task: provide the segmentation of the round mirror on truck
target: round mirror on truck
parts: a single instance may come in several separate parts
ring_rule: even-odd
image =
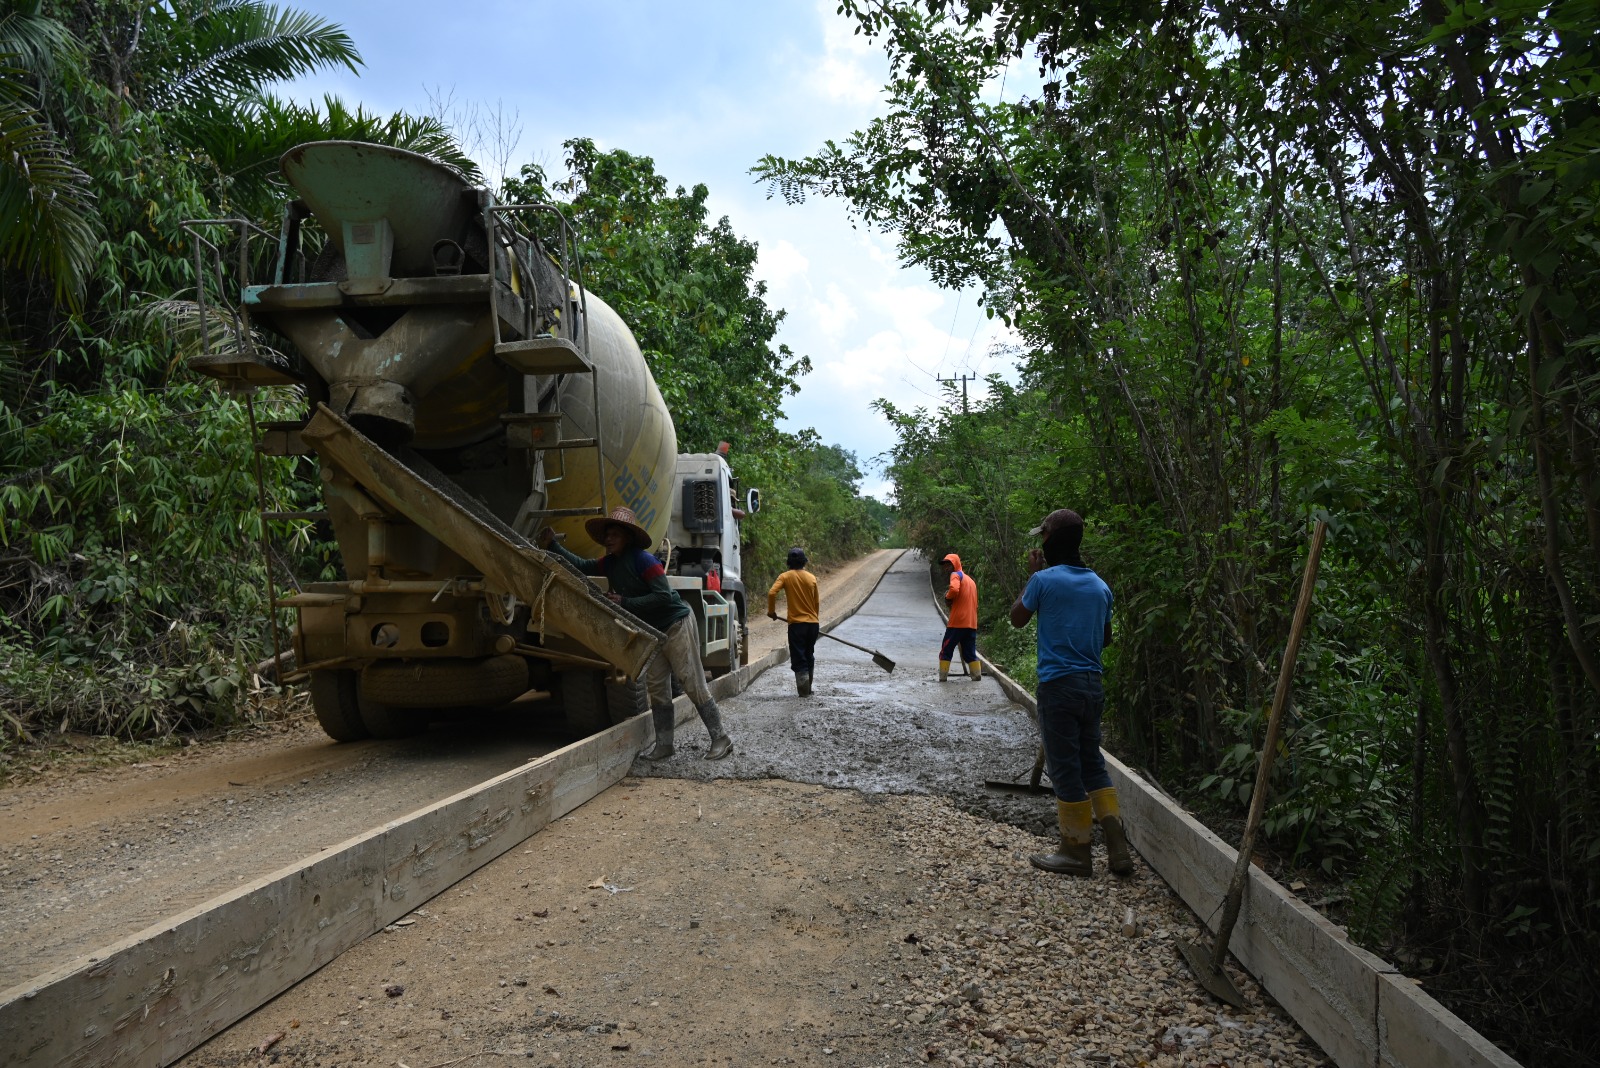
[[[751,488],[747,493],[747,512],[752,515],[759,512],[761,505],[761,497],[759,489]]]

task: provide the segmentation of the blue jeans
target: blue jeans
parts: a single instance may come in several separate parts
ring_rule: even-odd
[[[1063,802],[1084,802],[1091,791],[1110,787],[1112,783],[1100,751],[1101,723],[1105,700],[1101,676],[1097,673],[1085,672],[1040,682],[1037,693],[1038,714],[1048,772],[1056,797]]]

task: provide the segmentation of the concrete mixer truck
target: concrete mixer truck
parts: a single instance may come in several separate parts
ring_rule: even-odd
[[[718,674],[743,663],[746,603],[740,556],[740,519],[760,506],[754,489],[743,498],[722,452],[678,455],[674,425],[634,337],[618,315],[584,285],[575,237],[562,213],[552,205],[504,205],[446,165],[415,153],[366,143],[331,141],[301,145],[282,157],[281,171],[293,193],[276,236],[234,219],[190,221],[197,273],[229,276],[198,287],[201,351],[188,365],[234,390],[297,384],[308,402],[304,419],[260,425],[258,453],[299,457],[320,479],[322,510],[263,513],[263,520],[326,521],[338,546],[344,578],[306,583],[274,604],[295,611],[284,677],[306,681],[321,726],[335,740],[404,736],[451,711],[558,701],[572,729],[586,734],[644,710],[641,672],[658,651],[662,635],[610,602],[596,583],[533,543],[541,526],[551,526],[578,555],[600,556],[583,520],[627,505],[651,534],[677,588],[696,614],[705,666]]]

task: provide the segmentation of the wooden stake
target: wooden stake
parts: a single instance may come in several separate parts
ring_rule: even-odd
[[[1277,749],[1283,711],[1286,705],[1298,652],[1309,615],[1320,558],[1326,535],[1327,522],[1320,519],[1316,525],[1275,693],[1243,838],[1225,900],[1224,911],[1210,958],[1214,971],[1220,972],[1227,954],[1231,933],[1239,914],[1256,836],[1264,810],[1268,784]]]

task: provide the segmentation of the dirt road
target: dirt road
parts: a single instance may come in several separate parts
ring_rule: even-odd
[[[179,1062],[192,1068],[249,1065],[490,1066],[516,1061],[551,1066],[643,1064],[1034,1065],[1321,1065],[1326,1061],[1242,974],[1235,977],[1256,1003],[1246,1012],[1218,1009],[1192,983],[1171,942],[1193,930],[1193,917],[1141,862],[1132,879],[1067,880],[1031,869],[1025,855],[1050,844],[1033,833],[1050,801],[983,794],[982,778],[1014,775],[1032,762],[1033,728],[991,681],[938,683],[932,669],[942,624],[932,606],[925,564],[907,556],[896,563],[866,606],[835,633],[881,650],[900,664],[887,676],[864,655],[823,639],[814,696],[799,699],[785,666],[771,670],[723,708],[737,747],[729,761],[702,763],[703,730],[682,725],[678,757],[630,777],[339,958]],[[400,745],[382,759],[427,764],[424,755]],[[824,614],[841,602],[837,584],[824,583]],[[761,624],[752,644],[781,638],[781,627]]]

